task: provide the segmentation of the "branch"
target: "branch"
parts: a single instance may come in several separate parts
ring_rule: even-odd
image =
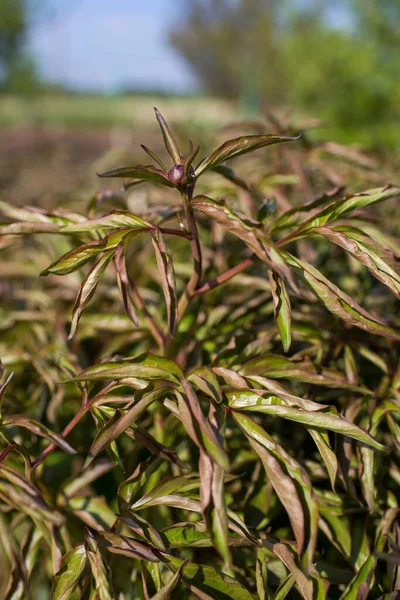
[[[237,275],[251,266],[260,259],[254,253],[252,256],[246,259],[234,267],[224,273],[221,274],[216,277],[195,290],[194,294],[197,295],[203,294],[221,285]]]

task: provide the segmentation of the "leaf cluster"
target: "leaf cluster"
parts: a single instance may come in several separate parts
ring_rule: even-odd
[[[139,212],[119,208],[98,216],[97,196],[89,204],[87,215],[61,208],[51,211],[1,202],[1,250],[10,262],[4,288],[0,441],[1,542],[7,574],[2,593],[6,600],[35,597],[42,589],[54,600],[73,598],[105,599],[177,598],[256,599],[391,598],[399,588],[399,494],[400,372],[397,349],[400,327],[396,306],[400,295],[399,248],[395,239],[372,219],[376,205],[399,198],[400,188],[390,184],[355,193],[337,187],[293,206],[280,179],[271,185],[280,198],[277,211],[263,189],[262,172],[258,181],[247,181],[224,162],[274,144],[277,160],[288,160],[299,177],[301,196],[312,185],[302,168],[296,146],[305,139],[283,132],[242,136],[228,140],[196,165],[197,148],[184,155],[159,111],[155,111],[172,167],[144,147],[156,164],[122,167],[101,176],[123,178],[125,189],[145,183],[175,192],[180,202]],[[207,176],[234,187],[228,201],[218,196],[221,183],[206,183]]]

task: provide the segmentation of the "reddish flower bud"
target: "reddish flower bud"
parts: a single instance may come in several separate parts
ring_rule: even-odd
[[[170,170],[168,174],[168,180],[172,183],[176,185],[181,185],[184,181],[184,165],[182,164],[175,164]]]

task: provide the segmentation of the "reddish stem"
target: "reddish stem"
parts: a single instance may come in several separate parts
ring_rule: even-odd
[[[229,280],[235,276],[239,273],[245,270],[255,263],[259,259],[254,253],[252,256],[246,259],[234,267],[224,273],[219,275],[215,278],[206,283],[200,287],[196,289],[194,293],[197,295],[205,293],[224,283]]]

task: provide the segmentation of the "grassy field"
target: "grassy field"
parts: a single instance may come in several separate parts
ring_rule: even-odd
[[[64,96],[34,96],[30,98],[25,98],[13,96],[0,96],[0,127],[29,126],[36,124],[75,127],[104,127],[140,125],[140,127],[153,126],[154,119],[151,108],[155,104],[168,115],[171,121],[180,121],[200,123],[204,126],[213,127],[235,117],[235,105],[222,100],[205,98],[194,96],[185,97],[147,96],[111,96],[68,95]]]

